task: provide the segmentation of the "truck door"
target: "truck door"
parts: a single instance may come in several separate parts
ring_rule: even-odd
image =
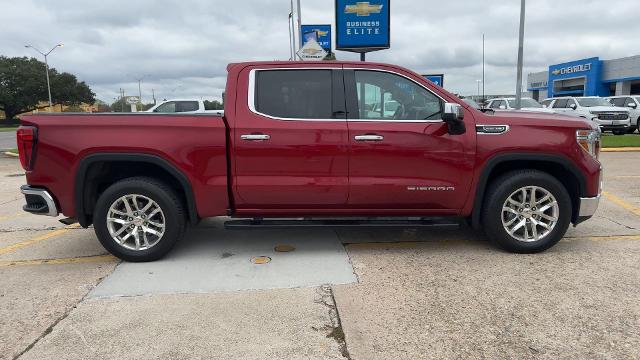
[[[383,70],[345,69],[345,78],[350,144],[350,186],[348,203],[350,207],[366,209],[397,209],[401,212],[428,214],[430,209],[441,213],[449,209],[453,213],[462,208],[467,197],[472,177],[475,149],[475,132],[473,119],[467,111],[467,133],[462,135],[448,135],[446,124],[441,119],[444,100],[429,89],[406,76]]]
[[[271,214],[298,212],[308,214],[313,212],[322,213],[322,209],[342,207],[346,204],[348,193],[348,132],[346,118],[342,72],[340,67],[312,67],[304,69],[292,68],[245,69],[240,73],[239,84],[248,84],[248,89],[237,95],[235,124],[231,126],[233,141],[235,206],[239,213],[250,213],[252,209],[272,209]]]

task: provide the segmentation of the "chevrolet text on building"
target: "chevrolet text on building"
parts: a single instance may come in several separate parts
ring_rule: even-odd
[[[561,96],[603,96],[640,95],[640,55],[623,58],[610,60],[602,60],[597,57],[583,59],[552,65],[546,71],[529,74],[527,80],[527,89],[535,100],[539,100]]]
[[[591,63],[585,63],[587,64],[583,64],[571,66],[553,70],[552,73],[554,75],[561,75],[574,73],[586,71],[590,71],[591,69]]]

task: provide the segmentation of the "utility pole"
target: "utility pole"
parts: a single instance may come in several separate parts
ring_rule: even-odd
[[[153,88],[152,89],[152,94],[153,104],[156,105],[156,103],[155,92]]]
[[[298,39],[297,43],[298,49],[302,46],[302,40],[301,19],[301,9],[300,0],[296,0],[296,7],[297,23],[296,30],[298,35]],[[301,61],[303,59],[298,56]]]
[[[290,54],[290,61],[296,60],[295,59],[295,38],[294,31],[295,33],[295,28],[293,20],[294,11],[293,6],[293,0],[291,0],[290,3],[291,9],[290,7],[290,12],[288,18],[288,22],[289,38],[290,42],[289,46]]]
[[[516,98],[516,102],[515,107],[517,110],[521,109],[522,87],[522,81],[523,59],[523,43],[524,33],[525,11],[525,0],[521,0],[520,22],[519,35],[518,55],[517,70]]]
[[[48,94],[49,104],[49,112],[53,112],[52,103],[52,99],[50,85],[49,73],[48,62],[48,55],[52,52],[57,48],[59,47],[63,47],[62,43],[56,45],[50,50],[46,53],[44,53],[38,49],[30,45],[25,45],[25,48],[31,48],[33,49],[42,55],[43,55],[45,62],[46,77]]]
[[[482,100],[484,103],[485,97],[485,36],[483,32],[482,37]]]
[[[124,107],[125,97],[124,99],[125,95],[124,90],[123,88],[120,88],[121,100],[121,112],[124,112]]]

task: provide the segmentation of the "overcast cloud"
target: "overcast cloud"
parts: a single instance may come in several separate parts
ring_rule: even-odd
[[[152,87],[158,99],[175,97],[220,98],[225,85],[227,63],[239,61],[289,59],[288,17],[290,0],[230,1],[198,0],[170,1],[158,0],[148,1],[0,0],[0,54],[8,56],[41,56],[23,46],[29,44],[47,50],[60,41],[66,46],[53,52],[49,61],[52,67],[73,73],[90,85],[100,99],[112,103],[121,87],[129,94],[138,95],[137,78],[143,77],[143,100],[150,103]],[[391,4],[391,49],[367,54],[367,60],[400,64],[421,73],[445,73],[445,88],[464,95],[476,94],[476,80],[481,78],[481,35],[486,35],[486,94],[514,93],[515,86],[519,5],[517,0],[467,1],[393,0]],[[635,43],[640,30],[637,0],[555,0],[528,0],[525,36],[525,73],[547,70],[549,64],[594,56],[606,59],[637,55],[640,49]],[[303,24],[333,23],[334,0],[301,0]],[[359,55],[340,51],[336,53],[338,60],[355,60]]]

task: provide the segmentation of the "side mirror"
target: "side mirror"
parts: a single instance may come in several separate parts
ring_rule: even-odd
[[[465,133],[466,129],[464,121],[464,110],[462,106],[456,103],[444,103],[444,111],[442,116],[442,120],[447,124],[448,128],[448,133],[451,135],[460,135]]]
[[[505,110],[506,108],[506,106],[505,105],[501,105],[500,104],[499,109]]]
[[[629,103],[628,102],[627,107],[635,109],[637,108],[637,105],[634,103]]]
[[[570,108],[574,110],[576,110],[577,106],[576,104],[570,104],[569,107]]]

